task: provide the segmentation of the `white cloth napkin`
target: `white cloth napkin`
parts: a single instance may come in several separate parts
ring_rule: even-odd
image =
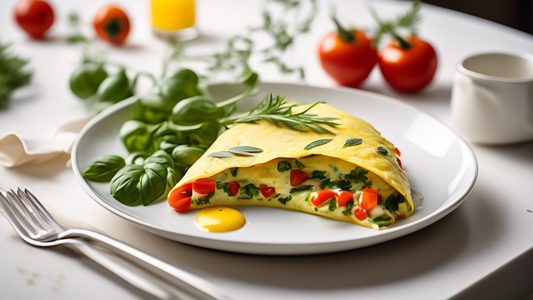
[[[74,143],[80,131],[95,115],[93,115],[80,119],[68,122],[54,129],[50,138],[44,138],[34,137],[19,133],[10,133],[0,139],[0,166],[10,168],[30,163],[35,164],[40,164],[55,158],[60,155],[70,155]]]

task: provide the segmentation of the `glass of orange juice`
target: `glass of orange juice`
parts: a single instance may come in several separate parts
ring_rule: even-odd
[[[198,29],[194,26],[195,22],[195,0],[150,0],[151,16],[152,27],[156,36],[169,40],[182,41],[194,39],[198,36]]]

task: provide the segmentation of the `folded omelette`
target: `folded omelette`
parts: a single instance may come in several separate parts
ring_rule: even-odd
[[[350,222],[376,229],[380,229],[412,214],[414,210],[409,183],[402,169],[399,150],[368,123],[326,104],[320,104],[308,111],[322,117],[335,117],[340,125],[336,127],[324,127],[334,134],[309,131],[302,132],[274,125],[264,120],[253,123],[239,124],[224,132],[192,167],[170,193],[168,199],[170,206],[180,213],[209,206],[267,206],[309,213],[337,220]],[[308,106],[297,106],[292,110],[296,112],[304,110]]]

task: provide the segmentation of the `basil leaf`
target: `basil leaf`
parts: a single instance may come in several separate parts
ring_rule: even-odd
[[[297,159],[295,159],[295,168],[299,170],[303,169],[304,167],[305,169],[305,165],[302,163]]]
[[[285,205],[287,205],[285,204],[292,200],[292,195],[287,196],[289,197],[281,198],[281,197],[277,199],[279,202]]]
[[[142,204],[142,198],[141,198],[138,190],[138,186],[141,175],[145,172],[143,167],[139,165],[127,165],[123,168],[112,178],[110,186],[110,192],[113,197],[117,200],[123,204],[130,206],[136,206]]]
[[[234,168],[231,172],[231,174],[234,178],[235,177],[237,176],[238,168],[238,167]]]
[[[82,171],[82,175],[85,179],[96,182],[109,182],[117,172],[125,166],[125,160],[121,157],[114,155],[106,155],[98,158],[91,164]]]
[[[260,153],[264,151],[264,150],[259,148],[248,146],[237,146],[228,149],[229,152],[237,152],[256,153]]]
[[[325,171],[320,171],[316,170],[314,171],[313,171],[310,178],[308,179],[316,179],[321,180],[326,178],[325,173],[327,172]]]
[[[364,182],[365,182],[369,179],[368,178],[366,175],[369,171],[365,169],[360,167],[355,167],[357,168],[351,171],[350,170],[350,174],[346,174],[345,177],[345,179],[350,179],[354,180],[355,183]]]
[[[289,161],[280,161],[277,166],[277,170],[280,172],[283,172],[288,171],[292,169],[292,166]]]
[[[363,143],[363,139],[359,138],[350,138],[349,140],[348,138],[343,146],[343,148],[353,146],[359,145]]]
[[[218,152],[213,152],[206,156],[209,156],[207,157],[224,158],[230,158],[234,156],[230,153],[226,151],[220,151]]]
[[[316,147],[324,145],[332,141],[334,139],[321,139],[310,143],[306,146],[305,145],[304,150],[309,150]]]
[[[140,177],[138,187],[139,193],[142,200],[143,205],[147,205],[153,202],[163,195],[166,189],[167,183],[167,169],[164,165],[157,163],[145,163],[143,167],[145,171]]]

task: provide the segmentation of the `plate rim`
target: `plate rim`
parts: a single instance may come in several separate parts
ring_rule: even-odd
[[[145,222],[118,210],[103,200],[88,184],[82,176],[77,161],[79,144],[85,134],[95,125],[111,114],[135,103],[139,96],[133,96],[109,107],[97,115],[86,124],[80,132],[72,148],[72,165],[75,176],[82,189],[93,200],[110,212],[143,229],[168,239],[204,247],[235,252],[261,254],[268,254],[258,250],[241,249],[237,246],[250,246],[307,247],[329,245],[338,245],[337,250],[326,250],[312,249],[296,251],[276,251],[276,255],[289,253],[287,255],[300,254],[313,254],[334,252],[374,245],[401,237],[426,227],[441,219],[453,211],[464,202],[473,189],[477,181],[479,173],[479,166],[476,155],[469,144],[447,124],[420,109],[388,96],[368,91],[343,87],[324,87],[294,83],[272,82],[260,82],[260,85],[274,85],[293,86],[299,88],[313,88],[338,91],[378,98],[385,101],[404,106],[436,121],[453,133],[456,138],[465,146],[469,155],[472,160],[474,169],[473,177],[468,187],[457,196],[446,198],[441,206],[426,216],[413,222],[384,230],[375,231],[375,234],[366,237],[336,241],[314,242],[254,242],[225,240],[212,237],[197,236],[173,231]],[[171,238],[166,235],[182,236],[186,239],[196,239],[199,243],[186,242]],[[224,247],[214,247],[204,244],[212,241],[217,243],[228,244]],[[232,83],[217,83],[210,86],[227,85]],[[350,244],[359,242],[363,245],[350,247]],[[376,239],[380,241],[371,242]]]

